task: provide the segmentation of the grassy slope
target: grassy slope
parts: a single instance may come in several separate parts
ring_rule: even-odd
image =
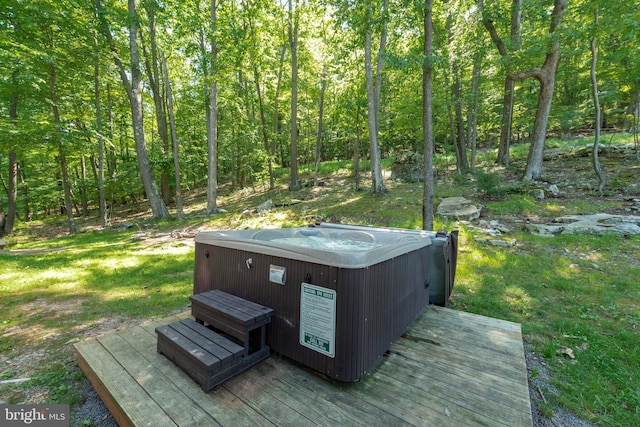
[[[203,216],[204,205],[202,199],[190,199],[187,221],[152,224],[147,241],[132,238],[138,229],[123,232],[93,231],[94,219],[77,221],[85,232],[70,237],[59,234],[64,219],[21,225],[16,234],[6,239],[12,252],[0,252],[0,380],[29,377],[33,380],[19,385],[0,386],[0,402],[48,402],[73,403],[81,397],[77,384],[80,375],[71,346],[75,341],[152,317],[186,309],[192,284],[193,254],[192,239],[170,238],[182,233],[191,234],[202,228],[253,228],[303,225],[322,218],[347,223],[420,228],[421,185],[387,182],[391,192],[384,198],[373,197],[365,191],[356,192],[348,175],[348,162],[325,162],[322,166],[323,187],[306,188],[294,194],[280,189],[269,192],[258,189],[236,191],[220,198],[220,204],[227,212],[209,218]],[[557,168],[585,171],[560,184],[565,196],[538,202],[519,189],[516,180],[479,180],[457,177],[446,168],[452,161],[438,163],[437,199],[461,194],[486,206],[485,217],[509,224],[518,243],[514,248],[497,248],[474,241],[480,232],[464,224],[437,222],[436,228],[461,228],[459,268],[451,307],[522,323],[525,340],[545,358],[555,377],[560,396],[548,396],[547,411],[560,403],[574,410],[580,417],[607,425],[634,425],[640,415],[640,351],[637,346],[640,317],[640,239],[605,236],[536,237],[521,231],[521,218],[538,221],[568,213],[619,212],[630,197],[639,197],[637,166],[627,164],[613,168],[613,156],[605,158],[617,181],[603,196],[580,187],[580,178],[589,181],[588,159],[573,156],[574,166],[567,166],[567,157],[560,158]],[[240,212],[270,198],[279,206],[267,213],[244,216]],[[515,175],[526,155],[520,146],[514,148],[514,169],[500,171],[500,176]],[[563,347],[573,350],[574,360],[562,353]],[[135,223],[145,226],[144,214]],[[492,157],[479,160],[489,165]],[[492,177],[489,166],[484,169]]]

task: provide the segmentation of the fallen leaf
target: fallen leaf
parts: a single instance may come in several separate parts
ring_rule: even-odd
[[[562,346],[561,349],[561,354],[563,354],[567,356],[572,359],[576,358],[572,349],[568,347]]]
[[[577,350],[579,350],[583,351],[588,349],[589,348],[589,344],[586,342],[583,343],[577,347]]]
[[[626,401],[623,401],[621,404],[622,407],[627,410],[632,410],[630,406],[628,405]]]

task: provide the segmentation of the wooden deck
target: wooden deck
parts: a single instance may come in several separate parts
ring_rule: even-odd
[[[153,426],[313,426],[396,426],[403,425],[426,426],[533,426],[520,325],[513,323],[439,307],[430,307],[395,344],[374,370],[358,383],[333,383],[287,359],[275,355],[208,393],[167,359],[156,352],[155,326],[190,316],[188,312],[178,316],[147,323],[131,329],[76,344],[79,365],[120,425]]]

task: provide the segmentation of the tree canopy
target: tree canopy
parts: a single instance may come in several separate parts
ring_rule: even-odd
[[[178,180],[189,187],[206,187],[212,160],[216,168],[216,181],[230,181],[237,187],[258,184],[272,189],[275,166],[294,167],[323,160],[355,158],[375,161],[408,149],[422,154],[425,146],[433,146],[434,153],[454,152],[460,172],[474,167],[472,153],[477,148],[499,148],[507,131],[511,143],[543,144],[547,133],[570,136],[595,129],[591,73],[591,40],[597,35],[597,82],[602,130],[637,130],[640,101],[640,10],[631,2],[540,0],[449,0],[429,3],[433,31],[432,48],[424,49],[424,1],[281,0],[217,0],[214,20],[210,0],[106,0],[91,2],[75,0],[9,0],[0,4],[0,207],[0,218],[14,215],[23,221],[38,215],[65,213],[71,219],[101,205],[101,193],[106,207],[148,198],[155,217],[166,218],[165,207],[175,204]],[[423,144],[423,72],[429,64],[432,144]],[[536,130],[538,99],[548,85],[542,74],[553,76],[547,122]],[[212,83],[215,83],[215,157],[209,157],[212,109]],[[512,81],[513,103],[505,131],[506,81]],[[374,164],[371,168],[372,192],[381,192],[382,179]],[[544,169],[522,171],[526,178],[539,178]],[[557,53],[557,68],[545,64]],[[175,132],[170,131],[169,115],[175,117]],[[596,8],[600,19],[595,26],[593,16]],[[4,233],[12,228],[2,219]]]

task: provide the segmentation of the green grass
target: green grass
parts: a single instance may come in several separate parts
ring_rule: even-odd
[[[492,248],[475,243],[468,234],[461,253],[454,299],[455,306],[477,313],[521,323],[525,340],[531,343],[553,368],[556,386],[561,390],[558,402],[569,407],[582,417],[605,425],[634,425],[640,412],[640,351],[637,346],[640,323],[640,292],[637,279],[640,275],[640,238],[622,239],[617,236],[579,236],[543,238],[523,234],[517,237],[519,243],[515,249]],[[575,359],[569,359],[559,351],[564,345],[575,352]]]
[[[545,359],[560,395],[549,395],[541,410],[551,415],[558,405],[564,405],[585,419],[606,426],[635,425],[640,415],[640,284],[640,239],[611,236],[581,236],[539,237],[523,233],[514,225],[515,248],[499,248],[477,243],[478,230],[436,218],[435,228],[461,228],[461,242],[456,283],[452,300],[453,308],[521,323],[525,340]],[[141,241],[133,239],[134,232],[92,232],[89,224],[80,223],[80,229],[87,231],[74,236],[35,238],[64,225],[64,217],[19,225],[16,234],[4,238],[12,252],[0,251],[0,292],[4,296],[0,301],[0,353],[12,361],[31,355],[27,362],[0,371],[0,379],[32,377],[30,382],[0,387],[1,402],[18,403],[27,401],[34,393],[49,402],[75,404],[81,397],[80,374],[72,347],[77,340],[104,330],[110,322],[137,322],[187,308],[193,280],[193,247],[170,239],[151,238]],[[350,161],[322,162],[321,171],[325,187],[306,187],[295,193],[286,192],[286,173],[280,172],[278,188],[270,192],[248,189],[229,192],[219,198],[219,205],[227,211],[210,217],[203,216],[204,204],[200,199],[188,202],[193,209],[184,222],[138,223],[152,228],[151,236],[178,228],[253,228],[300,226],[322,219],[365,225],[421,228],[422,185],[387,182],[390,191],[384,198],[373,196],[366,190],[354,191]],[[619,198],[553,199],[538,201],[523,192],[510,192],[495,200],[484,201],[488,218],[552,217],[620,208]],[[443,197],[478,194],[473,180],[444,175],[437,180],[435,205]],[[271,198],[278,207],[268,212],[245,217],[241,212]],[[570,359],[560,351],[563,346],[573,349],[576,359]],[[521,146],[514,148],[514,157],[527,155]]]

